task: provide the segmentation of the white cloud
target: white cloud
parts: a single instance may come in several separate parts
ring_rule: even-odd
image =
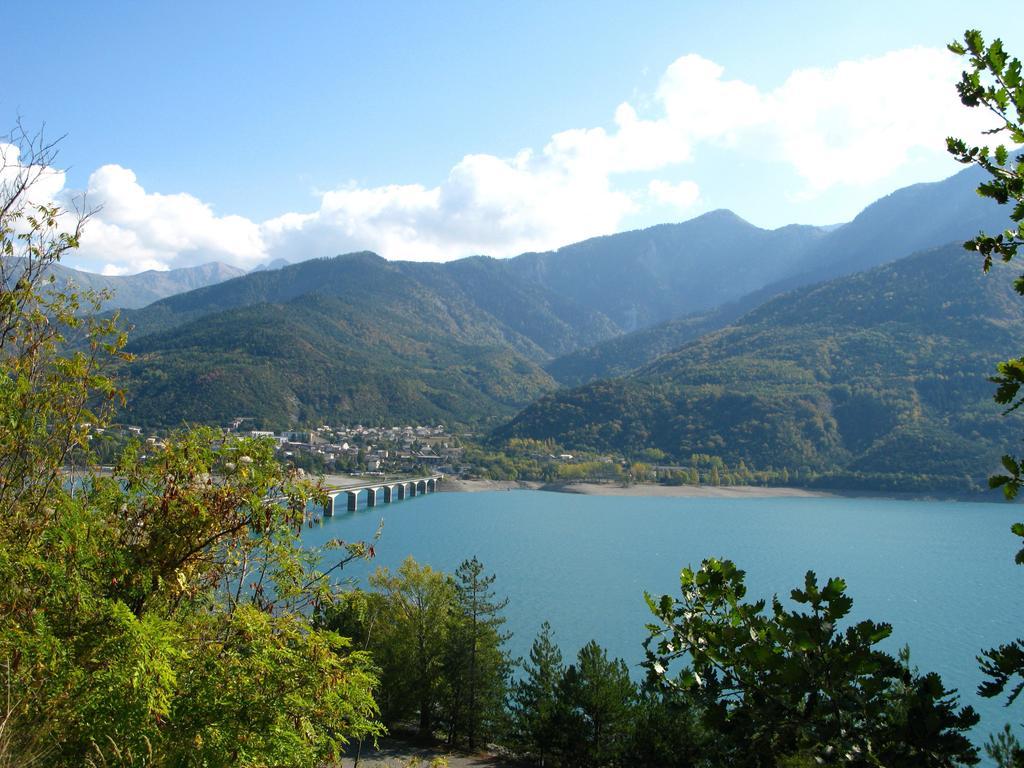
[[[777,151],[807,181],[812,191],[845,184],[861,186],[884,178],[906,162],[914,150],[942,153],[946,135],[972,136],[980,140],[980,132],[992,123],[980,110],[967,110],[959,103],[952,84],[957,81],[962,62],[952,54],[941,50],[914,48],[859,61],[843,62],[831,69],[810,69],[794,72],[784,84],[767,96],[766,123],[774,134]]]
[[[476,253],[505,256],[528,250],[545,249],[620,229],[624,218],[648,202],[686,211],[700,200],[696,181],[637,180],[636,174],[651,174],[694,160],[706,146],[727,147],[738,155],[788,165],[805,183],[804,195],[813,197],[833,187],[867,185],[884,179],[921,153],[942,154],[945,134],[974,135],[987,125],[984,116],[960,106],[953,87],[962,63],[946,51],[916,48],[823,68],[797,70],[778,86],[767,90],[726,76],[725,68],[694,53],[681,57],[666,69],[644,116],[629,102],[618,105],[610,127],[573,128],[554,134],[541,150],[525,149],[509,159],[480,153],[463,157],[438,185],[345,186],[322,194],[316,211],[286,213],[261,223],[236,216],[218,216],[209,205],[191,195],[147,193],[130,170],[112,164],[99,169],[89,178],[88,197],[103,209],[88,225],[78,260],[113,273],[182,266],[217,259],[248,267],[280,256],[292,261],[367,248],[394,259],[444,260]]]
[[[660,204],[672,207],[682,211],[688,210],[699,200],[700,194],[699,186],[694,181],[684,181],[674,184],[661,180],[651,180],[648,186],[648,191],[651,198]]]
[[[41,165],[22,165],[21,148],[12,144],[0,142],[0,199],[7,199],[9,190],[18,185],[20,180],[31,179],[31,197],[27,202],[34,204],[52,204],[65,185],[65,174],[60,170]]]
[[[806,182],[810,194],[838,186],[862,186],[887,177],[908,161],[914,150],[942,155],[947,134],[978,137],[991,121],[982,112],[963,108],[953,87],[963,62],[945,50],[913,48],[862,60],[841,62],[836,67],[795,70],[779,87],[765,92],[742,81],[724,79],[721,66],[693,54],[679,58],[668,68],[655,94],[664,112],[662,121],[672,128],[666,133],[684,137],[692,146],[704,142],[733,147],[737,152],[756,157],[766,157],[789,164]]]
[[[596,173],[584,166],[574,167],[561,156],[540,155],[524,152],[509,161],[489,155],[469,155],[453,168],[443,183],[433,188],[411,185],[370,188],[351,187],[323,194],[319,211],[305,215],[288,214],[264,223],[263,230],[269,255],[294,260],[368,247],[392,258],[435,260],[482,253],[504,257],[527,250],[548,248],[594,235],[614,231],[624,215],[635,207],[629,195],[612,190],[607,173]]]
[[[85,199],[100,209],[86,224],[78,257],[92,264],[102,264],[104,272],[111,274],[177,267],[219,260],[245,265],[256,265],[265,253],[259,225],[239,216],[216,216],[210,206],[191,195],[183,193],[167,195],[148,192],[139,184],[133,171],[114,165],[104,165],[90,175]]]
[[[673,133],[685,137],[690,141],[712,140],[733,144],[741,133],[769,121],[771,112],[766,98],[755,86],[736,80],[722,80],[725,68],[696,54],[689,54],[678,59],[669,66],[662,78],[656,92],[656,98],[664,110],[664,122],[671,126]]]
[[[65,185],[65,175],[63,171],[45,165],[33,164],[32,159],[22,159],[21,149],[15,145],[0,141],[0,201],[9,201],[18,200],[20,204],[16,206],[23,213],[27,207],[42,205],[52,206],[57,204]],[[28,225],[23,221],[15,224],[15,230],[21,232],[27,231]],[[22,192],[23,188],[27,188],[27,193]],[[74,225],[68,221],[69,227]]]

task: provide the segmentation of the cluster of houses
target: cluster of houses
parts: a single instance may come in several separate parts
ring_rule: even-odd
[[[375,473],[393,473],[410,472],[425,468],[449,473],[458,472],[462,449],[443,426],[366,427],[362,425],[332,427],[327,424],[308,431],[288,431],[278,432],[255,430],[241,432],[250,436],[274,439],[283,457],[300,463],[304,457],[317,457],[328,470]],[[231,428],[238,433],[242,424],[235,422]]]
[[[462,465],[463,451],[457,438],[446,431],[444,426],[423,426],[369,427],[361,425],[333,427],[326,424],[307,431],[273,431],[244,429],[245,419],[236,419],[223,430],[237,435],[272,439],[281,458],[301,466],[313,466],[318,470],[354,473],[388,474],[430,470],[453,474],[468,470]],[[107,429],[96,429],[95,433],[140,440],[146,452],[164,447],[164,441],[160,433],[149,433],[141,427],[128,425],[115,425]]]

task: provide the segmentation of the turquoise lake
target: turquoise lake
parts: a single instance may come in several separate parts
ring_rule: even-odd
[[[854,616],[892,623],[891,651],[909,643],[912,662],[923,670],[936,671],[981,713],[983,732],[1024,720],[1024,702],[1006,710],[1001,702],[979,699],[974,692],[981,678],[975,658],[979,651],[1024,635],[1024,567],[1013,565],[1017,539],[1008,530],[1012,522],[1024,518],[1024,507],[1001,504],[844,498],[705,499],[701,498],[605,497],[531,491],[439,493],[325,519],[323,525],[306,530],[303,540],[313,547],[335,537],[349,541],[370,538],[381,519],[385,522],[375,561],[347,567],[345,576],[361,579],[378,566],[396,567],[407,556],[450,572],[464,559],[476,555],[496,578],[495,590],[509,598],[507,614],[513,655],[525,657],[543,619],[550,621],[567,662],[591,638],[626,660],[640,680],[647,611],[642,592],[678,594],[680,568],[711,556],[730,558],[747,572],[748,597],[787,596],[811,568],[819,577],[842,576],[854,601]]]

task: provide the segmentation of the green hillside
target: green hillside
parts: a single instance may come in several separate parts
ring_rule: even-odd
[[[823,228],[793,225],[774,230],[761,229],[727,210],[717,210],[680,224],[669,224],[587,240],[550,252],[524,254],[508,261],[508,271],[608,317],[625,332],[643,328],[686,313],[704,311],[739,298],[766,285],[796,273],[814,247],[828,232]]]
[[[535,283],[517,277],[511,273],[508,262],[487,257],[472,257],[447,263],[402,263],[402,270],[443,295],[458,297],[460,301],[475,304],[513,332],[529,339],[539,346],[546,356],[558,356],[621,334],[620,328],[601,312],[583,307],[575,301]]]
[[[781,265],[774,264],[770,251],[755,251],[748,260],[761,260],[760,273],[765,279],[749,293],[740,295],[739,288],[752,285],[746,265],[722,270],[711,277],[729,284],[730,300],[700,311],[692,311],[705,305],[699,302],[680,303],[671,319],[567,353],[545,365],[545,369],[563,386],[576,386],[604,378],[624,375],[706,333],[725,327],[752,309],[787,291],[878,266],[923,250],[970,237],[980,230],[1000,231],[1008,224],[1007,211],[977,196],[976,187],[982,177],[979,170],[971,168],[939,182],[917,184],[899,190],[869,205],[852,221],[807,240],[802,255]],[[698,269],[680,274],[701,289],[707,277]]]
[[[138,360],[127,369],[131,400],[127,417],[142,423],[167,426],[184,420],[223,423],[237,416],[252,416],[267,426],[290,426],[319,421],[440,421],[469,424],[496,423],[561,384],[573,385],[624,374],[730,322],[794,285],[890,260],[943,237],[963,237],[1005,215],[997,206],[979,207],[970,170],[939,183],[911,186],[871,205],[852,222],[837,228],[791,227],[765,231],[724,210],[689,221],[593,239],[544,254],[527,254],[508,260],[473,257],[443,264],[387,261],[371,253],[356,253],[259,271],[169,297],[123,314]],[[827,437],[804,452],[806,466],[835,466],[846,463],[853,448]],[[660,438],[667,446],[682,439],[681,431]],[[735,340],[723,335],[718,342],[726,348]],[[662,393],[666,386],[652,379],[651,387]]]
[[[545,364],[545,370],[562,386],[576,386],[600,379],[622,376],[649,363],[658,357],[674,350],[686,343],[727,325],[760,302],[754,301],[730,302],[710,311],[691,314],[611,338],[561,356]]]
[[[626,377],[547,395],[497,432],[497,437],[551,438],[569,448],[636,453],[656,447],[683,464],[695,453],[721,457],[729,466],[786,469],[806,478],[824,472],[834,484],[964,486],[968,478],[983,478],[1014,438],[1009,418],[1000,418],[987,378],[999,358],[1024,342],[1024,310],[1005,273],[982,275],[976,257],[954,244],[866,272],[789,293],[747,314],[734,325],[690,343]]]
[[[391,263],[370,254],[357,254],[337,259],[305,262],[271,273],[260,272],[221,285],[177,296],[126,316],[136,325],[129,348],[138,358],[127,368],[130,418],[144,424],[171,425],[186,421],[223,423],[237,416],[250,416],[265,426],[283,427],[314,422],[483,422],[501,419],[556,385],[535,361],[547,356],[542,348],[463,297],[440,294]]]

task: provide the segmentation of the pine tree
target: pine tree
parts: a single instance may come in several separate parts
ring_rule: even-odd
[[[455,574],[456,610],[452,617],[445,668],[448,686],[447,703],[448,738],[452,743],[464,736],[470,749],[475,749],[480,738],[494,734],[501,720],[511,666],[510,660],[504,646],[511,635],[500,630],[506,621],[502,613],[509,600],[497,598],[492,588],[496,576],[484,574],[484,566],[474,557],[460,564]]]
[[[636,691],[625,664],[621,659],[610,660],[605,649],[592,640],[579,651],[576,663],[567,668],[558,688],[560,722],[565,741],[561,762],[567,765],[585,767],[617,764],[626,748],[632,725]]]
[[[540,765],[544,766],[555,745],[558,733],[558,686],[565,672],[561,651],[553,641],[551,626],[545,621],[532,645],[529,655],[529,662],[523,663],[523,678],[514,685],[511,699],[512,731],[513,740],[520,751],[535,756]]]

